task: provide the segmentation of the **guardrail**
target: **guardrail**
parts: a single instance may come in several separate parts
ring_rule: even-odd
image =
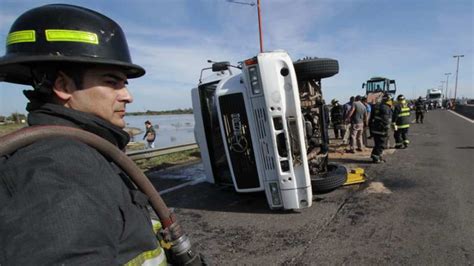
[[[180,145],[161,148],[150,149],[135,151],[131,151],[126,153],[131,159],[135,161],[135,160],[148,159],[155,157],[172,153],[184,151],[198,148],[198,145],[195,143],[191,143],[187,144],[184,144]]]
[[[469,118],[470,119],[474,119],[474,105],[462,105],[458,104],[457,106],[456,104],[454,111],[464,116]]]

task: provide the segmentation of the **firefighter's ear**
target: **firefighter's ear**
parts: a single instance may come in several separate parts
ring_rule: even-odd
[[[57,77],[54,82],[53,86],[53,90],[55,95],[57,99],[64,103],[69,101],[72,97],[72,93],[75,89],[75,85],[72,79],[67,76],[67,75],[60,71],[59,70]]]

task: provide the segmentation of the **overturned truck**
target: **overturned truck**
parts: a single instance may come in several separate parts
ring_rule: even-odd
[[[344,167],[328,163],[328,115],[325,107],[321,89],[321,79],[333,76],[339,72],[338,60],[318,58],[307,58],[293,62],[285,51],[264,52],[233,67],[227,62],[219,62],[204,70],[211,69],[216,74],[205,81],[200,80],[197,88],[192,89],[192,98],[195,120],[195,137],[200,149],[208,183],[233,185],[237,192],[248,192],[265,191],[268,203],[271,209],[299,209],[311,206],[313,192],[333,189],[345,183],[346,172]]]

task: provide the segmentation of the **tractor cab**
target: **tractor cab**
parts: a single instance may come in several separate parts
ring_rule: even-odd
[[[369,103],[374,104],[380,102],[382,94],[389,93],[392,97],[395,95],[396,91],[396,84],[395,80],[393,80],[383,77],[372,77],[372,78],[367,81],[367,82],[362,84],[362,88],[365,88],[366,92],[367,100]]]

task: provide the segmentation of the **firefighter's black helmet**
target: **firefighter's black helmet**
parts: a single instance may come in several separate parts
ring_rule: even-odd
[[[382,100],[383,102],[387,102],[391,100],[392,100],[392,98],[390,94],[387,93],[382,96]]]
[[[404,95],[401,94],[397,96],[397,101],[401,101],[405,100],[405,99]]]
[[[65,64],[65,63],[115,66],[121,68],[128,78],[136,78],[145,74],[145,70],[141,67],[132,63],[126,38],[120,26],[113,20],[97,12],[81,7],[63,4],[51,4],[32,9],[19,16],[11,27],[6,42],[6,54],[0,58],[0,81],[32,85],[31,66],[47,63]]]

